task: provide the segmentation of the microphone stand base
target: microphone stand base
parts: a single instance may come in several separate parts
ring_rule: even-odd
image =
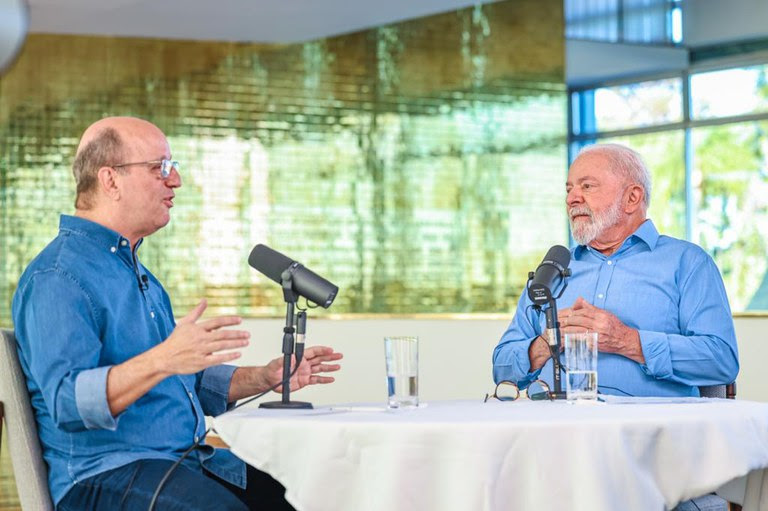
[[[281,401],[273,401],[273,402],[260,403],[259,408],[272,409],[311,409],[313,408],[312,404],[308,402],[294,401],[283,402]]]

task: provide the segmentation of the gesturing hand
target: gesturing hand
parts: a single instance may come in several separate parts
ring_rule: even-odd
[[[327,364],[326,362],[336,361],[342,359],[343,355],[326,346],[313,346],[305,350],[303,358],[298,369],[290,381],[290,390],[294,391],[311,384],[327,384],[336,381],[332,376],[323,376],[318,373],[337,372],[340,368],[340,364]],[[266,371],[269,387],[278,383],[282,380],[283,357],[279,357],[269,362],[266,367]],[[291,365],[291,372],[295,366],[295,355]],[[276,392],[282,392],[282,386],[276,388]]]
[[[562,334],[568,333],[589,331],[598,333],[598,350],[603,352],[620,354],[641,364],[645,362],[639,335],[637,330],[626,325],[613,314],[589,303],[580,296],[570,308],[563,309],[557,314]]]
[[[222,316],[198,322],[207,306],[206,300],[202,300],[195,308],[177,322],[177,326],[166,340],[155,348],[157,357],[162,371],[171,374],[190,374],[198,372],[208,367],[228,362],[241,357],[240,351],[217,353],[223,350],[230,350],[247,346],[250,335],[247,331],[237,330],[226,330],[222,328],[242,323],[241,318],[236,316]]]

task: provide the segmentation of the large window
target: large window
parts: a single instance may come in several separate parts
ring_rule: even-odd
[[[653,174],[653,191],[649,215],[663,233],[693,241],[710,253],[720,268],[734,312],[768,311],[768,149],[768,64],[756,63],[746,66],[692,71],[688,74],[645,81],[593,87],[571,92],[572,123],[570,133],[571,158],[582,146],[596,142],[619,142],[634,148],[644,156]]]

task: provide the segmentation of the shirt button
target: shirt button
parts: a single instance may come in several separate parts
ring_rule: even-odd
[[[120,246],[126,246],[128,244],[127,240],[122,240],[120,244],[122,245]]]
[[[199,439],[198,435],[195,435],[194,438],[194,442],[196,442],[196,444],[199,440]]]
[[[598,294],[598,298],[602,299],[604,296],[602,293],[600,294]]]
[[[152,310],[150,313],[150,317],[153,318],[155,317],[155,314]]]
[[[609,260],[608,262],[607,260],[607,264],[609,265],[612,265],[613,263],[613,262]]]
[[[187,393],[190,399],[194,398],[193,397],[193,395],[191,391],[188,391]]]
[[[114,247],[110,247],[110,251],[113,253],[115,253],[117,250],[117,248],[113,246]]]

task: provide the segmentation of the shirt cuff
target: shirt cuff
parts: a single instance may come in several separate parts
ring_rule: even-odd
[[[206,415],[215,416],[225,412],[228,408],[228,398],[233,374],[238,366],[226,365],[218,365],[207,368],[203,371],[198,394],[202,407]]]
[[[639,332],[642,351],[645,359],[645,364],[641,366],[645,373],[657,379],[669,379],[673,374],[669,345],[666,334],[658,332],[644,331],[640,330]]]
[[[117,426],[117,421],[110,411],[106,391],[108,373],[112,366],[111,365],[84,370],[77,375],[75,382],[75,400],[79,414],[88,429],[100,429],[115,430]]]

